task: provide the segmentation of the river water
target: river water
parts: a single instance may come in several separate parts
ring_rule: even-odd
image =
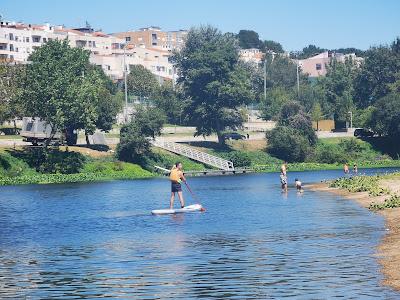
[[[299,299],[324,299],[336,297],[347,299],[400,299],[400,294],[380,285],[382,278],[374,252],[385,231],[383,218],[360,207],[355,203],[334,195],[307,191],[300,195],[291,187],[287,195],[281,193],[278,173],[213,177],[189,178],[190,185],[207,209],[206,213],[195,213],[172,216],[151,216],[151,209],[168,207],[169,184],[167,179],[159,179],[83,184],[41,185],[0,187],[0,299],[83,299],[106,298],[143,299],[191,299],[195,298],[214,299],[280,299],[285,297]],[[295,176],[306,183],[337,177],[342,173],[337,171],[289,173],[289,183],[293,185]],[[192,202],[190,194],[186,193],[188,203]]]

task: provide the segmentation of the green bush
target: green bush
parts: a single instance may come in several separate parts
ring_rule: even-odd
[[[12,154],[13,156],[22,160],[28,164],[32,168],[36,169],[37,172],[44,173],[53,173],[68,174],[79,173],[83,167],[85,162],[85,156],[80,153],[76,152],[68,152],[60,151],[57,149],[48,149],[41,147],[37,147],[33,148],[27,148],[23,150],[17,151],[13,151]]]
[[[332,144],[330,144],[318,143],[316,148],[315,151],[315,156],[312,160],[316,162],[323,163],[334,164],[338,163],[342,164],[348,161],[349,157],[347,153],[341,150],[338,145]]]
[[[157,108],[149,107],[146,108],[138,106],[131,122],[123,126],[120,131],[120,142],[117,147],[116,152],[118,159],[124,161],[138,163],[140,163],[142,157],[149,154],[151,146],[150,139],[160,135],[162,127],[165,121],[165,117],[161,111]]]
[[[221,157],[228,160],[232,161],[235,167],[247,167],[251,166],[252,162],[250,157],[246,152],[238,151],[233,151],[231,152],[223,153],[219,155]]]
[[[268,152],[272,155],[286,161],[291,162],[303,162],[310,151],[311,150],[309,144],[308,140],[297,131],[293,128],[284,126],[278,126],[268,133],[267,132],[268,144]]]
[[[2,176],[13,177],[20,176],[24,174],[28,174],[35,173],[35,171],[30,168],[28,164],[27,165],[24,161],[17,159],[19,158],[14,157],[7,152],[0,152],[0,177]]]

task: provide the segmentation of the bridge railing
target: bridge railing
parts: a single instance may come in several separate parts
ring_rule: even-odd
[[[161,139],[157,139],[153,141],[152,140],[152,144],[157,147],[164,149],[177,154],[185,156],[192,159],[214,167],[218,168],[222,170],[234,170],[234,166],[233,162],[224,159],[201,151],[188,146],[173,142],[167,141]]]

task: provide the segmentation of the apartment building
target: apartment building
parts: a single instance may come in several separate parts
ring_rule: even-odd
[[[53,26],[49,24],[39,25],[27,24],[12,22],[0,22],[0,60],[5,61],[10,61],[18,63],[27,63],[29,55],[37,48],[49,41],[56,39],[62,40],[67,38],[71,47],[79,47],[90,51],[90,61],[94,64],[101,66],[107,75],[115,80],[119,80],[123,78],[123,61],[125,60],[126,65],[140,64],[144,66],[157,76],[164,78],[173,79],[173,69],[171,64],[168,59],[170,51],[154,48],[148,49],[131,45],[126,45],[125,39],[88,28],[66,28],[63,26]]]
[[[188,32],[186,30],[170,31],[162,31],[160,27],[154,26],[143,28],[138,29],[140,30],[115,33],[113,35],[119,38],[124,39],[127,44],[137,47],[154,48],[154,49],[170,51],[174,49],[180,49],[184,45],[186,36]]]
[[[80,47],[91,51],[91,53],[104,55],[112,53],[114,49],[120,49],[124,43],[122,39],[99,32],[86,33],[75,29],[71,29],[60,26],[53,26],[49,24],[39,25],[18,23],[14,22],[0,22],[0,58],[4,60],[14,61],[18,63],[23,63],[27,62],[29,55],[36,49],[48,41],[55,39],[63,40],[67,38],[71,47]]]
[[[92,63],[101,66],[106,74],[107,74],[113,79],[117,80],[123,78],[124,73],[124,62],[128,71],[131,66],[140,64],[157,76],[161,83],[164,79],[173,80],[175,77],[173,65],[169,61],[170,53],[166,51],[155,50],[131,46],[125,50],[116,51],[109,55],[90,55],[90,62]]]
[[[356,56],[354,53],[350,54],[346,54],[338,53],[330,51],[327,51],[306,59],[299,60],[299,65],[303,73],[307,74],[311,77],[325,76],[327,72],[327,67],[333,58],[340,62],[345,62],[346,59],[350,58],[358,64],[362,62],[362,58]]]

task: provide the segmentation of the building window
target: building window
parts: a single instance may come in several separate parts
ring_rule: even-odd
[[[155,40],[157,40],[157,34],[153,33],[152,35],[152,39]]]
[[[95,49],[96,47],[96,42],[94,41],[93,40],[92,45]]]
[[[29,43],[30,40],[28,36],[27,38],[26,36],[25,41]]]
[[[10,40],[14,40],[14,37],[12,33],[9,33],[9,38]]]
[[[11,44],[8,46],[10,47],[10,51],[14,51],[14,46],[15,45]]]
[[[34,36],[33,35],[32,40],[34,43],[39,43],[40,41],[40,36]]]
[[[322,65],[320,64],[316,64],[316,70],[321,70],[322,69]]]
[[[89,47],[92,47],[92,41],[89,41],[88,44]]]
[[[131,37],[127,36],[126,38],[125,36],[125,41],[128,42],[132,41],[131,40]]]
[[[43,38],[43,43],[46,43],[47,42],[47,38]]]

